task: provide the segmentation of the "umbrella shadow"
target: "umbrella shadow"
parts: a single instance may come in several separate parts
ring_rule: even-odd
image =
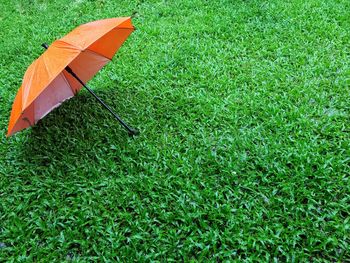
[[[25,144],[23,145],[21,157],[23,161],[37,167],[47,167],[64,172],[69,170],[73,167],[88,163],[94,163],[98,164],[107,158],[109,161],[120,162],[120,153],[130,139],[128,135],[110,113],[103,108],[91,95],[86,92],[81,92],[80,94],[65,102],[59,107],[55,109],[44,118],[38,122],[36,126],[32,127]],[[115,95],[111,94],[108,91],[98,92],[102,99],[110,101],[116,101]],[[113,102],[112,107],[118,112],[122,107],[116,107]]]

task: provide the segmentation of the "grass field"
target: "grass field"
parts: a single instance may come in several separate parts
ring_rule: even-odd
[[[56,1],[0,0],[0,121],[1,125],[0,168],[0,261],[129,261],[187,261],[191,260],[212,261],[236,260],[289,262],[310,261],[350,261],[350,66],[350,0],[270,1],[236,0],[204,1],[195,0],[157,1],[60,0]],[[82,23],[104,18],[132,15],[137,29],[124,44],[115,58],[88,84],[129,123],[139,128],[142,135],[131,139],[117,122],[84,90],[43,119],[38,125],[5,139],[11,106],[25,70],[42,53],[41,42],[51,43]]]

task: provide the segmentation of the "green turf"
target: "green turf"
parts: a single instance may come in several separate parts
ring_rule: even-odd
[[[19,261],[128,261],[208,261],[235,260],[288,262],[311,261],[350,261],[350,29],[350,1],[346,0],[274,0],[270,1],[236,0],[205,1],[193,0],[160,1],[64,0],[55,1],[23,0],[0,0],[0,121],[1,125],[0,168],[0,260]],[[136,30],[124,44],[114,59],[88,84],[128,122],[141,130],[141,135],[132,139],[108,113],[85,91],[52,112],[37,125],[10,138],[5,137],[11,106],[25,70],[44,50],[39,46],[43,42],[50,43],[84,22],[111,17],[133,15]]]

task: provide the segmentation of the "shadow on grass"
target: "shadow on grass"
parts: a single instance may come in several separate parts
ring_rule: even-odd
[[[21,163],[26,164],[30,164],[30,169],[38,174],[48,169],[65,173],[75,170],[78,167],[84,165],[90,167],[94,165],[101,166],[107,161],[116,163],[120,162],[120,156],[121,152],[129,138],[127,133],[108,111],[101,106],[91,95],[86,92],[80,92],[77,96],[65,102],[56,109],[51,112],[33,127],[21,151]],[[108,91],[98,91],[99,96],[127,121],[129,109],[123,110],[124,105],[122,99]],[[119,107],[115,102],[119,101]]]

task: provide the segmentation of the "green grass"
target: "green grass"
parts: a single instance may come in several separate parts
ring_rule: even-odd
[[[153,1],[62,0],[58,1],[0,0],[0,127],[1,131],[0,160],[0,261],[121,261],[188,261],[192,260],[209,261],[235,260],[288,262],[311,261],[350,261],[350,32],[350,4],[349,0],[271,1],[236,0],[204,1],[197,0]],[[141,135],[130,139],[124,130],[85,90],[48,115],[36,126],[6,139],[7,126],[12,103],[26,68],[42,53],[41,43],[54,41],[81,23],[109,17],[133,15],[136,29],[114,59],[88,84],[128,122],[141,130]]]

